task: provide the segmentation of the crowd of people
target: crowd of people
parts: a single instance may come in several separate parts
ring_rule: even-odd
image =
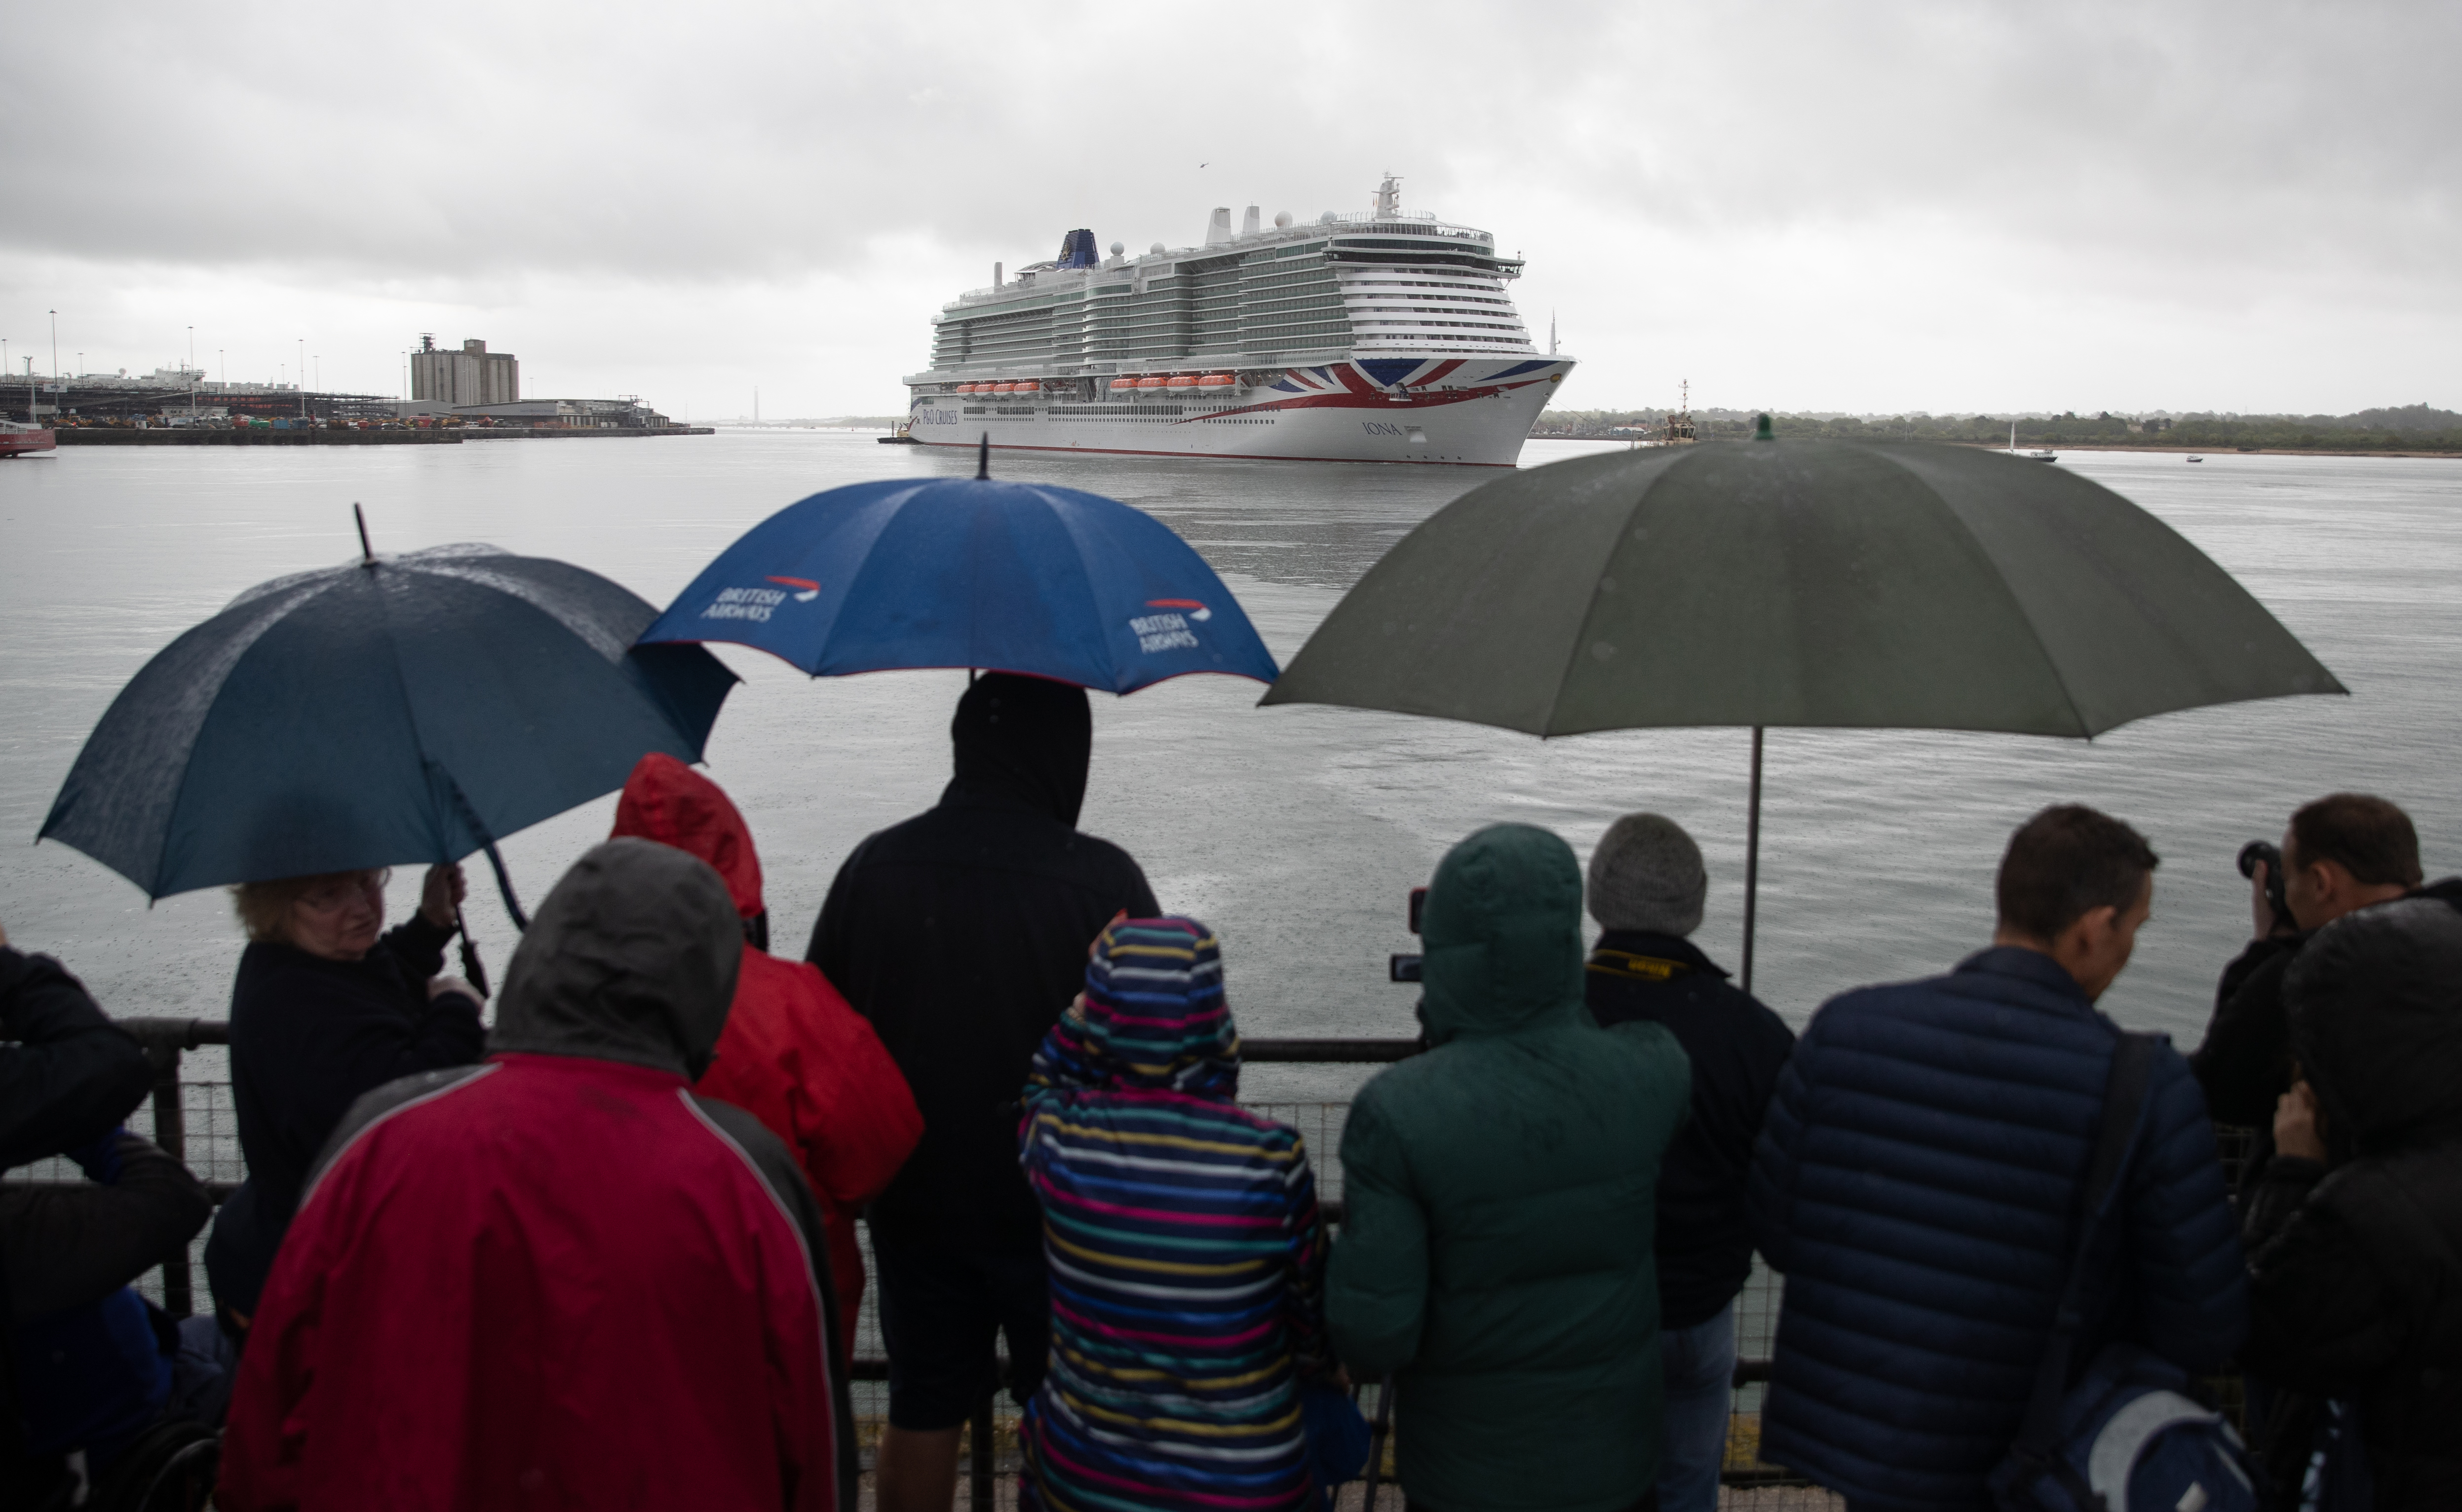
[[[2462,880],[2425,886],[2410,820],[2383,799],[2342,793],[2301,807],[2253,888],[2254,941],[2225,971],[2205,1043],[2192,1054],[2125,1033],[2098,1008],[2154,907],[2157,854],[2126,822],[2068,804],[2019,825],[1998,867],[1993,940],[1944,976],[1837,995],[1794,1033],[1694,943],[1709,884],[1698,846],[1663,815],[1618,819],[1583,868],[1559,835],[1523,824],[1481,829],[1442,858],[1425,906],[1421,1048],[1360,1088],[1342,1134],[1340,1220],[1328,1223],[1304,1140],[1239,1101],[1240,1053],[1221,943],[1200,921],[1164,915],[1132,856],[1076,829],[1092,743],[1081,689],[997,674],[972,680],[952,723],[955,774],[938,806],[858,845],[837,873],[801,961],[774,956],[750,829],[716,785],[671,758],[646,757],[620,799],[614,834],[572,865],[531,919],[494,1003],[443,969],[464,880],[436,867],[412,918],[386,932],[380,871],[240,887],[245,947],[230,1009],[232,1091],[248,1178],[219,1209],[182,1165],[124,1128],[157,1070],[58,963],[0,945],[0,1163],[68,1156],[86,1180],[0,1187],[1,1501],[11,1507],[140,1505],[145,1485],[219,1437],[222,1508],[656,1506],[855,1508],[859,1454],[849,1383],[868,1227],[889,1381],[873,1493],[882,1512],[947,1512],[965,1422],[999,1390],[1020,1404],[1021,1504],[1051,1511],[1312,1509],[1365,1458],[1362,1389],[1380,1386],[1404,1505],[1433,1512],[1703,1512],[1728,1462],[1739,1298],[1758,1254],[1785,1278],[1757,1453],[1865,1508],[1937,1512],[1995,1505],[2052,1359],[2065,1388],[2124,1348],[2194,1376],[2240,1368],[2250,1455],[2192,1506],[2448,1508],[2462,1504]],[[210,1220],[207,1314],[173,1321],[131,1286]],[[2259,1131],[2234,1190],[2214,1122]]]

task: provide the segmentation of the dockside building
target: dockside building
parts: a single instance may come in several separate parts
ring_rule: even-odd
[[[484,339],[465,339],[459,351],[438,348],[431,335],[421,335],[419,347],[411,356],[412,399],[447,406],[509,404],[521,400],[517,359],[509,354],[489,353]]]

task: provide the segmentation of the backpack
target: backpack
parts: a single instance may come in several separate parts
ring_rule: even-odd
[[[2259,1498],[2241,1439],[2184,1371],[2152,1351],[2127,1342],[2107,1345],[2074,1387],[2064,1387],[2085,1313],[2085,1300],[2141,1123],[2150,1071],[2161,1042],[2150,1036],[2124,1034],[2113,1055],[2097,1142],[2088,1159],[2076,1248],[2020,1433],[1987,1482],[2000,1512],[2256,1512]]]

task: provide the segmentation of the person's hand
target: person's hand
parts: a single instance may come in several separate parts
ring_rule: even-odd
[[[2301,1080],[2279,1097],[2273,1127],[2276,1151],[2278,1155],[2326,1163],[2327,1156],[2320,1127],[2320,1112],[2314,1092],[2309,1084]]]
[[[459,864],[431,867],[425,875],[420,912],[428,922],[439,928],[449,928],[455,921],[459,906],[466,896],[466,880]]]
[[[466,996],[474,1002],[485,1003],[485,995],[464,978],[441,975],[428,980],[426,984],[428,999],[432,1003],[440,997],[448,993],[459,993]]]
[[[1128,911],[1124,908],[1116,912],[1093,940],[1090,941],[1088,949],[1088,958],[1090,961],[1094,960],[1100,948],[1103,935],[1129,918]]]

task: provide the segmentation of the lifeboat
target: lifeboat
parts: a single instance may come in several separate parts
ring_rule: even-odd
[[[997,394],[1012,394],[1018,391],[1020,386],[1012,382],[1001,382],[993,385],[993,392]]]
[[[1136,380],[1136,387],[1142,391],[1159,390],[1166,387],[1167,380],[1159,377],[1145,377]]]
[[[1138,386],[1138,380],[1131,378],[1116,378],[1110,381],[1109,387],[1112,392],[1133,391]]]
[[[1229,390],[1236,383],[1233,375],[1224,373],[1203,375],[1198,380],[1198,385],[1200,389],[1212,391]]]
[[[1180,375],[1172,377],[1167,380],[1166,387],[1171,390],[1185,392],[1197,387],[1199,380],[1195,376]]]
[[[955,392],[961,395],[970,395],[977,392],[977,385],[971,382],[957,384]]]

